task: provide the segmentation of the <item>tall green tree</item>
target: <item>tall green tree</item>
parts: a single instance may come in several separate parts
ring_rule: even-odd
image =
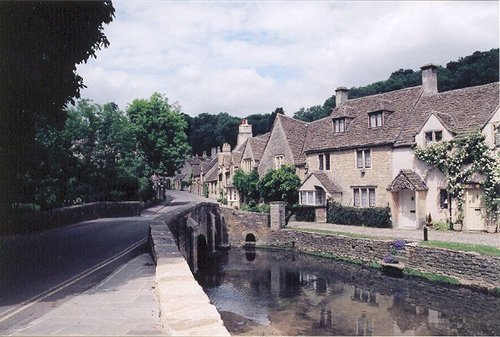
[[[258,188],[265,203],[272,201],[285,201],[289,204],[294,204],[298,202],[298,189],[301,183],[300,179],[295,172],[295,167],[292,165],[285,165],[277,169],[268,171],[260,180],[258,184]]]
[[[35,156],[37,128],[49,125],[63,127],[65,119],[64,106],[80,96],[80,89],[84,87],[83,80],[76,72],[76,65],[85,61],[90,57],[95,57],[98,50],[108,46],[109,42],[103,31],[103,25],[111,22],[114,15],[114,9],[110,1],[1,1],[0,6],[0,78],[0,99],[1,103],[0,140],[0,209],[8,209],[17,203],[26,201],[21,198],[27,182],[26,176],[32,176],[38,167],[38,163],[32,160]]]
[[[127,113],[132,124],[135,136],[139,146],[139,150],[144,156],[145,160],[152,173],[163,175],[173,175],[182,165],[191,152],[186,133],[187,124],[178,106],[169,104],[168,99],[159,93],[155,93],[148,99],[136,99],[128,106]]]
[[[259,199],[259,190],[258,186],[259,178],[257,171],[253,170],[247,173],[243,172],[240,168],[235,173],[233,179],[233,183],[235,187],[238,191],[242,202],[247,204],[251,204],[256,205]]]

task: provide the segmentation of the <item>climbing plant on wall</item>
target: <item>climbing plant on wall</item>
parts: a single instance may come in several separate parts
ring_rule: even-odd
[[[464,190],[466,185],[473,174],[477,173],[481,174],[483,178],[482,185],[485,206],[487,210],[487,216],[490,221],[496,221],[498,216],[497,212],[500,208],[500,158],[499,154],[495,154],[486,144],[484,135],[477,133],[466,136],[457,138],[451,141],[442,141],[423,148],[419,147],[415,148],[415,153],[418,158],[426,163],[442,172],[447,178],[447,188],[448,192],[456,201],[457,208],[458,212],[457,217],[457,222],[461,223],[463,220]]]

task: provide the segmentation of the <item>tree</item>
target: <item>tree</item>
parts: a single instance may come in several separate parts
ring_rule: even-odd
[[[316,105],[306,109],[302,107],[299,111],[295,112],[293,117],[297,119],[302,121],[309,122],[326,117],[331,113],[331,109],[325,109],[321,106],[320,105]]]
[[[271,170],[264,175],[259,182],[258,188],[265,202],[276,201],[285,201],[290,204],[295,204],[298,200],[298,189],[301,184],[300,179],[296,174],[294,165],[285,165],[280,168],[275,170]]]
[[[129,106],[127,110],[140,150],[144,156],[145,160],[151,171],[150,174],[157,173],[155,174],[172,176],[180,168],[191,151],[185,131],[187,124],[182,116],[179,106],[168,104],[168,99],[159,93],[155,93],[148,99],[136,99]]]
[[[247,173],[243,172],[240,168],[235,173],[233,179],[233,183],[239,194],[242,199],[243,203],[250,204],[257,204],[259,197],[259,191],[258,187],[259,177],[257,171],[253,170]]]
[[[80,89],[84,87],[82,78],[77,74],[75,65],[84,62],[90,57],[96,57],[96,51],[110,44],[103,32],[103,25],[111,22],[114,15],[114,9],[110,1],[51,2],[5,1],[0,3],[0,75],[2,79],[0,86],[1,115],[0,128],[0,192],[0,205],[2,209],[11,208],[16,202],[20,202],[22,191],[26,186],[25,175],[32,175],[38,165],[33,159],[36,146],[35,139],[38,127],[52,126],[63,127],[66,116],[63,110],[64,106],[80,96]]]

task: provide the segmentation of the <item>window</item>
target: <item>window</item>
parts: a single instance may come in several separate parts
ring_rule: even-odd
[[[284,163],[284,155],[276,155],[275,158],[275,169],[277,169],[281,167]]]
[[[338,133],[345,132],[346,127],[345,129],[346,124],[345,122],[345,118],[338,118],[333,120],[333,129],[335,133]]]
[[[446,189],[441,189],[440,191],[439,200],[440,208],[443,209],[449,209],[449,197],[448,193]]]
[[[357,188],[353,188],[353,196],[354,206],[357,207],[375,207],[376,203],[375,194],[375,188],[361,188],[355,187]]]
[[[327,170],[329,171],[331,166],[330,165],[330,154],[319,154],[318,156],[319,170]]]
[[[379,127],[383,126],[383,112],[375,112],[369,114],[370,127],[372,128]]]
[[[495,147],[500,147],[500,124],[499,124],[495,126],[494,127],[494,144],[497,146]]]
[[[252,167],[252,161],[249,157],[248,159],[244,159],[243,162],[243,170],[244,172],[248,172],[251,171]]]
[[[371,150],[369,149],[365,149],[361,150],[357,150],[356,153],[356,166],[358,169],[371,168]]]
[[[236,189],[232,188],[228,188],[227,193],[227,200],[230,201],[237,201],[237,193]]]
[[[310,205],[314,206],[325,205],[326,195],[323,189],[316,187],[314,191],[300,191],[300,203],[303,205]]]
[[[442,131],[428,131],[430,132],[425,132],[425,142],[426,144],[430,144],[434,142],[438,142],[442,140],[443,138]]]

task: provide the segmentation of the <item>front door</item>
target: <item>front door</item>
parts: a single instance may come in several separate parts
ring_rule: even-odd
[[[409,190],[400,190],[399,193],[399,211],[400,227],[413,228],[417,228],[416,217],[416,210],[415,191]]]
[[[468,230],[484,230],[484,222],[483,213],[485,212],[484,207],[482,202],[481,189],[467,189],[466,192],[465,218],[464,221],[465,228]]]

